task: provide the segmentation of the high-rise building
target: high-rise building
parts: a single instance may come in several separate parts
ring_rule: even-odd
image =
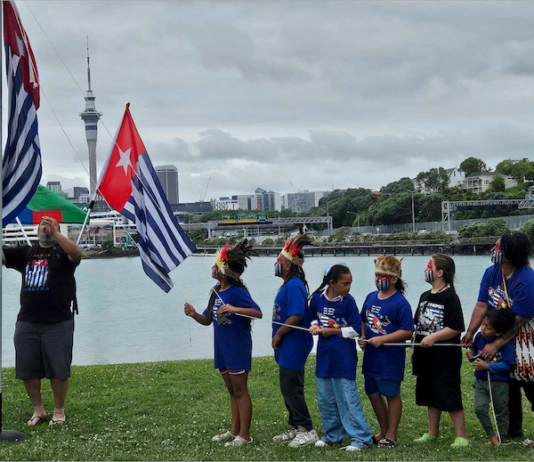
[[[80,198],[80,195],[85,194],[89,195],[89,190],[85,187],[74,187],[73,190],[73,198],[77,200],[78,199]]]
[[[87,38],[87,70],[88,86],[87,95],[85,98],[85,110],[80,115],[85,125],[86,137],[88,146],[89,156],[90,191],[92,197],[95,191],[97,179],[96,151],[97,135],[97,125],[102,114],[96,110],[95,101],[96,97],[93,94],[91,86],[90,64],[88,40]]]
[[[310,209],[319,205],[319,200],[328,193],[321,191],[313,191],[311,192],[306,190],[294,193],[286,193],[284,196],[284,200],[283,202],[284,208],[290,209],[293,212],[306,212],[310,210]]]
[[[47,188],[53,192],[58,193],[58,194],[63,192],[62,189],[61,183],[58,181],[49,181],[46,186]]]
[[[169,204],[179,204],[179,191],[178,174],[178,170],[175,166],[171,165],[165,165],[161,166],[155,167],[156,174],[168,199]]]

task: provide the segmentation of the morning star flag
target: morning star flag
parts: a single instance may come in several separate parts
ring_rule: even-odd
[[[27,35],[21,23],[19,15],[13,1],[3,1],[3,8],[7,82],[9,94],[8,107],[8,136],[2,162],[3,193],[2,226],[12,221],[24,210],[36,191],[41,178],[41,156],[38,133],[38,125],[36,112],[40,104],[39,78],[35,60]]]
[[[102,171],[97,190],[111,207],[136,224],[138,232],[138,241],[144,272],[166,293],[174,286],[168,273],[175,268],[196,249],[179,225],[171,209],[131,115],[128,104],[125,111],[122,122],[115,137],[108,160]]]
[[[85,218],[86,212],[85,212],[71,203],[64,197],[56,193],[39,184],[37,191],[24,210],[19,214],[18,218],[22,224],[39,224],[45,215],[54,219],[59,223],[83,223]],[[15,222],[14,218],[11,222]]]

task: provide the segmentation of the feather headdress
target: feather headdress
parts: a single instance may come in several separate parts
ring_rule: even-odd
[[[374,260],[375,268],[375,273],[384,274],[394,277],[402,277],[402,269],[401,265],[402,259],[400,260],[393,256],[381,255]]]
[[[314,240],[310,236],[306,234],[300,233],[294,238],[286,242],[281,254],[293,264],[300,266],[302,266],[304,262],[304,255],[302,250],[304,246],[314,246],[315,244]]]
[[[220,273],[236,280],[240,278],[240,274],[230,269],[230,265],[237,264],[247,268],[247,260],[251,260],[251,256],[256,256],[259,254],[253,250],[253,245],[248,243],[248,239],[243,239],[232,247],[230,248],[228,243],[226,243],[222,250],[217,253],[216,258],[216,265]]]

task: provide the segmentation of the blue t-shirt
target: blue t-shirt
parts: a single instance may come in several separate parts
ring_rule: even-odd
[[[307,292],[303,282],[297,277],[291,279],[280,288],[275,299],[273,309],[273,321],[285,323],[288,317],[296,315],[304,317],[298,325],[302,327],[307,327],[309,323],[307,309]],[[313,340],[311,335],[307,332],[295,329],[293,329],[282,337],[281,341],[274,352],[275,360],[279,366],[290,369],[304,369],[307,358],[313,346]],[[273,337],[281,326],[273,323]]]
[[[217,320],[218,309],[223,305],[219,297],[215,297],[213,304],[212,317],[214,329],[214,366],[216,369],[223,368],[240,370],[244,369],[250,372],[251,368],[252,348],[252,342],[250,326],[250,320],[233,314],[227,316],[225,323],[218,325]],[[232,285],[228,289],[219,292],[219,295],[225,303],[242,308],[251,308],[260,311],[259,307],[252,299],[249,293],[245,288]],[[203,313],[204,317],[208,315],[209,306]]]
[[[406,298],[398,291],[384,301],[378,298],[378,290],[368,295],[364,303],[361,314],[362,322],[365,326],[365,335],[367,339],[390,334],[399,330],[414,331],[414,326],[412,312],[410,305]],[[369,345],[364,349],[363,374],[370,377],[389,380],[402,381],[404,377],[405,359],[405,347],[384,347],[376,348]]]
[[[489,363],[490,373],[490,379],[493,381],[499,381],[508,382],[510,379],[510,370],[515,366],[515,351],[514,342],[510,341],[499,349],[493,360]],[[475,337],[471,350],[475,356],[477,355],[483,350],[486,345],[494,342],[496,340],[485,337],[479,332]],[[474,374],[477,379],[487,380],[487,371],[475,371]]]
[[[516,268],[510,279],[506,280],[506,285],[510,302],[512,306],[508,306],[503,279],[502,267],[495,265],[491,265],[485,272],[480,285],[480,289],[478,301],[487,303],[489,309],[497,308],[495,309],[511,308],[516,315],[524,317],[534,317],[534,271],[530,266],[526,265],[520,268]]]
[[[316,370],[316,376],[320,378],[342,378],[356,380],[357,353],[355,340],[336,335],[326,338],[319,335],[317,351]],[[350,294],[343,298],[339,296],[332,300],[327,300],[325,292],[318,292],[311,298],[310,307],[316,315],[319,326],[327,328],[340,328],[351,327],[361,336],[361,320],[358,308],[354,299]]]

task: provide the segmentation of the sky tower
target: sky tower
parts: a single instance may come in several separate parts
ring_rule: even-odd
[[[85,124],[85,129],[89,155],[90,192],[92,198],[94,194],[97,181],[96,151],[97,135],[97,125],[102,114],[97,111],[95,105],[95,99],[91,87],[90,63],[88,37],[87,38],[87,71],[88,85],[87,96],[84,98],[86,102],[84,111],[80,115]]]

